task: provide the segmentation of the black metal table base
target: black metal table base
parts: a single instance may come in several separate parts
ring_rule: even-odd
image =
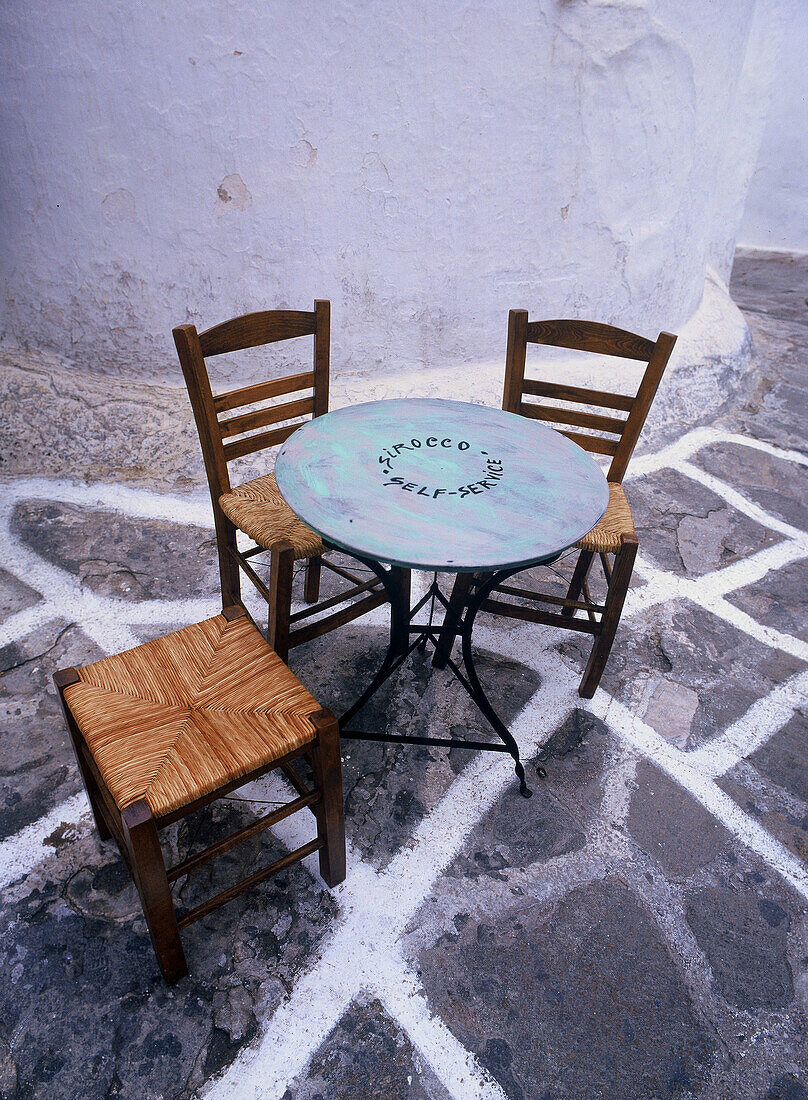
[[[440,590],[436,575],[425,595],[411,609],[406,594],[407,587],[401,584],[402,570],[397,567],[385,567],[377,562],[356,556],[358,560],[373,571],[383,584],[391,604],[391,622],[389,646],[380,668],[367,688],[339,720],[341,737],[348,739],[367,740],[507,752],[513,757],[522,795],[527,798],[533,794],[528,787],[516,740],[494,710],[481,685],[474,665],[471,638],[475,618],[483,603],[493,589],[522,568],[509,568],[487,576],[475,589],[466,606],[465,615],[456,611]],[[443,660],[468,693],[502,741],[498,742],[484,742],[446,738],[425,737],[349,730],[346,725],[366,704],[415,649],[425,650],[428,643],[438,648],[440,630],[444,629],[447,620],[455,636],[461,637],[463,670],[444,653]],[[446,618],[443,627],[433,627],[431,612],[429,624],[414,624],[413,619],[430,600],[442,604]],[[544,768],[538,765],[537,774],[542,778],[546,776]]]

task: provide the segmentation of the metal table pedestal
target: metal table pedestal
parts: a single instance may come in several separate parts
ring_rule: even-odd
[[[439,588],[436,574],[425,595],[410,609],[405,593],[408,589],[402,582],[403,569],[395,566],[386,567],[377,562],[356,556],[358,560],[373,571],[383,584],[391,605],[390,641],[382,664],[368,687],[340,718],[340,733],[342,738],[508,752],[513,757],[522,795],[527,798],[533,795],[527,783],[516,740],[497,714],[480,683],[474,663],[471,641],[475,618],[481,606],[495,587],[522,570],[523,566],[501,570],[489,575],[479,584],[469,602],[464,615],[459,616]],[[486,742],[351,730],[347,725],[415,649],[425,650],[430,642],[438,652],[441,629],[445,633],[447,620],[453,637],[460,636],[462,647],[462,669],[446,652],[442,653],[441,666],[445,663],[463,686],[499,737],[502,742]],[[416,615],[431,599],[444,607],[446,618],[442,627],[433,626],[432,615],[428,624],[417,624],[413,622]],[[537,764],[537,774],[542,778],[546,777],[546,769]]]

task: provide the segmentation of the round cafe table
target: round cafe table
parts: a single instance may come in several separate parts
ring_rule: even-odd
[[[387,655],[372,682],[340,720],[342,737],[506,751],[513,756],[522,794],[529,795],[517,743],[492,706],[480,684],[472,657],[471,636],[476,613],[495,586],[526,567],[550,563],[594,527],[606,510],[609,492],[604,474],[589,454],[551,428],[515,414],[464,402],[433,399],[399,399],[365,403],[342,408],[316,418],[297,429],[279,451],[275,471],[279,489],[292,509],[330,546],[346,551],[373,571],[385,587],[391,606],[391,634]],[[449,665],[502,740],[496,743],[349,731],[346,725],[414,648],[439,643],[437,627],[414,624],[414,617],[431,598],[446,609],[443,637],[461,636],[463,670],[444,653],[440,663]],[[461,619],[450,605],[437,584],[437,572],[485,574]],[[410,609],[404,571],[412,569],[434,572],[436,576],[425,596]]]

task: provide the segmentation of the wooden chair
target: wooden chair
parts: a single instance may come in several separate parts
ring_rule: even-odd
[[[342,780],[338,725],[332,714],[322,709],[268,645],[240,605],[213,618],[84,667],[58,671],[54,677],[101,840],[114,837],[136,885],[160,968],[170,984],[188,972],[179,932],[214,909],[317,850],[321,873],[329,887],[345,878],[345,845]],[[280,768],[298,793],[295,799],[167,870],[157,831],[273,769]],[[307,806],[316,817],[316,838],[178,917],[169,885],[217,855]],[[291,764],[300,757],[309,763],[315,780],[310,787]]]
[[[493,591],[557,608],[553,612],[489,597],[482,605],[483,610],[506,616],[594,635],[594,644],[578,690],[581,697],[592,698],[609,656],[630,581],[638,546],[631,510],[621,483],[677,338],[663,331],[655,342],[609,325],[577,320],[553,320],[529,322],[526,310],[511,310],[509,320],[503,410],[547,422],[587,451],[612,457],[607,474],[609,501],[606,513],[593,530],[576,544],[578,555],[566,597],[532,591],[508,583],[499,586]],[[525,378],[527,343],[539,344],[629,359],[648,363],[636,393],[632,396]],[[601,604],[592,599],[588,581],[589,569],[596,554],[601,561],[606,581],[606,596]],[[459,574],[451,600],[456,612],[463,604],[474,581],[473,576]],[[438,665],[444,662],[454,635],[449,628],[436,655]],[[525,399],[534,397],[545,399],[543,404]]]
[[[367,582],[323,558],[324,542],[293,513],[281,495],[272,472],[232,488],[228,466],[231,461],[281,444],[301,425],[301,417],[318,416],[328,411],[330,336],[330,302],[317,300],[313,311],[274,310],[249,314],[226,321],[201,333],[190,323],[172,330],[199,434],[212,501],[217,539],[223,606],[235,605],[241,601],[240,568],[269,603],[269,640],[276,653],[286,662],[290,648],[317,637],[379,606],[387,600],[376,577]],[[314,369],[213,395],[206,362],[207,358],[304,336],[314,336]],[[350,581],[353,587],[318,604],[322,565]],[[292,579],[295,561],[307,560],[303,599],[312,607],[291,614]],[[269,585],[256,574],[250,559],[270,551]],[[316,621],[295,628],[295,624],[361,595],[360,599]],[[242,551],[237,544],[237,529],[251,538],[254,544]],[[257,404],[265,406],[221,419],[222,414]],[[265,405],[278,396],[297,394],[293,400]]]

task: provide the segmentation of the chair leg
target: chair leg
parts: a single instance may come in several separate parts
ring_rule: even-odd
[[[241,603],[241,586],[239,565],[232,555],[229,548],[236,549],[236,527],[218,508],[214,508],[214,517],[216,532],[223,607],[229,607]]]
[[[456,625],[458,620],[462,618],[463,609],[474,575],[470,573],[457,573],[449,602],[449,609],[446,613],[439,635],[432,661],[432,666],[438,669],[445,668],[458,632]]]
[[[594,555],[591,551],[582,550],[577,560],[566,598],[573,601],[578,601],[591,565]],[[561,612],[563,618],[572,618],[575,612],[573,608],[564,607]]]
[[[317,731],[317,746],[313,754],[313,760],[316,783],[321,795],[321,802],[317,813],[318,837],[324,842],[319,854],[321,876],[329,887],[334,887],[344,880],[346,873],[346,851],[342,770],[338,722],[330,711],[320,711],[310,717]]]
[[[579,686],[579,695],[585,698],[591,698],[597,688],[609,656],[628,590],[638,546],[637,538],[624,535],[616,557],[607,593],[600,631],[595,640],[586,668]]]
[[[322,560],[322,556],[318,555],[308,559],[305,567],[304,598],[305,602],[309,604],[315,603],[319,599]]]
[[[153,816],[147,802],[140,800],[122,811],[123,838],[128,852],[130,865],[159,965],[167,983],[172,985],[187,973],[187,966],[180,938],[173,901],[171,896],[163,857]]]
[[[288,662],[292,585],[294,562],[294,550],[289,542],[281,542],[272,546],[269,585],[271,600],[269,607],[268,641],[277,654],[284,662]]]

